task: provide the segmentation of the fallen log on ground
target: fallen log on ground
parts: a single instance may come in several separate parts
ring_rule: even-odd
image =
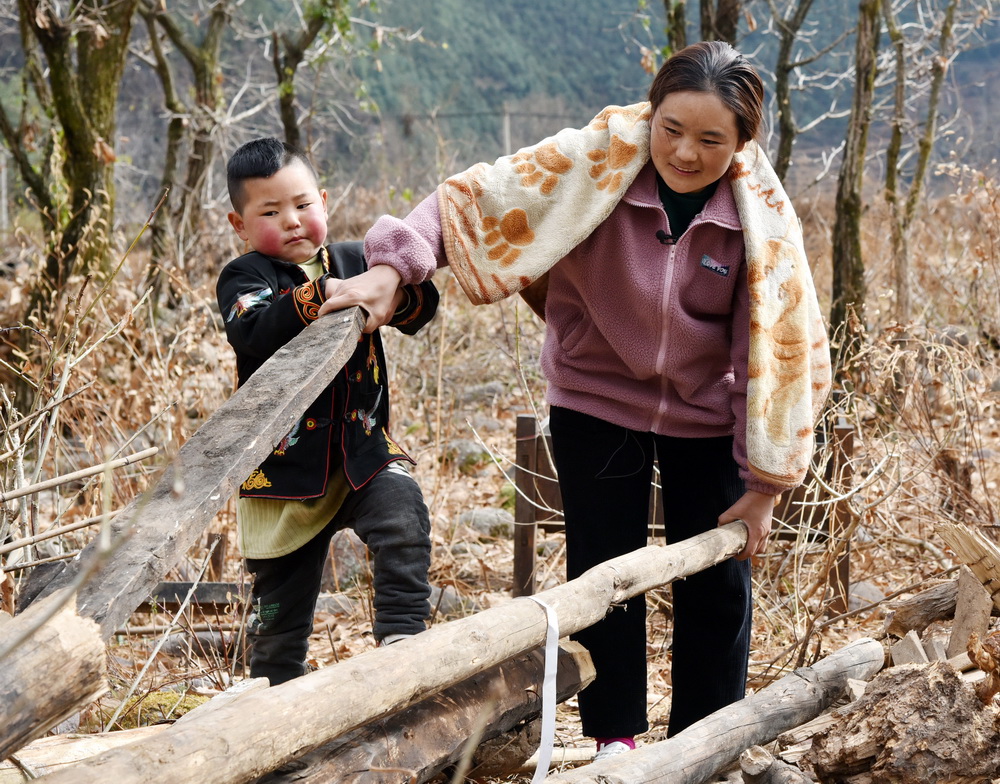
[[[329,384],[355,350],[363,320],[357,307],[317,320],[277,352],[198,429],[179,451],[152,489],[129,504],[112,522],[113,539],[129,536],[77,593],[78,614],[98,622],[105,640],[125,624],[132,613],[199,538],[218,511],[300,417],[319,391]],[[41,594],[46,595],[71,583],[80,564],[75,563],[64,570]],[[96,555],[96,541],[86,548],[79,561],[84,564]],[[264,410],[271,412],[265,418],[258,413]]]
[[[907,664],[885,670],[872,680],[863,696],[843,711],[844,715],[837,723],[818,733],[803,760],[803,767],[810,768],[815,779],[825,784],[846,781],[876,784],[925,784],[939,782],[978,784],[995,778],[1000,767],[1000,713],[995,704],[983,705],[970,684],[965,683],[947,663],[934,662],[927,664]]]
[[[37,610],[31,617],[17,616],[5,622],[0,629],[0,648],[6,652],[0,657],[0,703],[3,719],[0,729],[0,759],[4,759],[33,739],[39,737],[60,721],[94,700],[107,690],[105,647],[95,623],[76,614],[73,595],[63,590],[38,603]],[[45,623],[37,624],[54,611]],[[24,639],[15,645],[14,640]]]
[[[671,546],[649,546],[594,567],[578,578],[529,598],[520,598],[460,620],[438,625],[415,637],[361,654],[336,665],[247,696],[212,713],[208,720],[196,718],[176,724],[152,739],[109,752],[46,779],[46,784],[75,784],[80,781],[144,782],[169,780],[174,784],[202,783],[205,769],[213,771],[213,784],[238,784],[259,777],[346,732],[407,707],[443,689],[544,643],[548,619],[540,601],[556,613],[561,636],[589,627],[602,618],[615,603],[700,571],[737,553],[746,545],[746,526],[741,523],[731,523]]]
[[[385,781],[385,771],[399,771],[399,779],[417,784],[429,781],[446,768],[460,761],[471,739],[478,737],[482,743],[506,735],[519,724],[541,713],[540,685],[544,669],[544,653],[539,649],[510,660],[459,683],[408,709],[347,734],[298,759],[294,779],[299,784],[374,784]],[[594,679],[594,670],[589,654],[577,643],[565,641],[559,650],[557,699],[561,702],[580,691]],[[535,750],[513,745],[504,752],[493,748],[493,758],[476,758],[471,772],[481,776],[487,765],[492,776],[517,770]],[[282,774],[267,774],[257,784],[277,784],[289,780]]]
[[[810,667],[798,669],[757,693],[714,713],[691,726],[669,740],[637,748],[633,751],[571,771],[549,776],[545,782],[553,784],[701,784],[733,764],[747,748],[772,742],[779,735],[817,716],[847,689],[848,678],[869,680],[882,668],[885,656],[882,646],[876,640],[864,639],[850,644]]]

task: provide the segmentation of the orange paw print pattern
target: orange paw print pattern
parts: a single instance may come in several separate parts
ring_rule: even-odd
[[[536,237],[528,224],[527,213],[522,209],[516,208],[509,211],[499,220],[492,216],[484,216],[482,222],[484,232],[483,241],[488,248],[487,257],[492,261],[497,261],[503,268],[513,264],[521,254],[520,248],[530,245]]]
[[[560,176],[565,174],[571,170],[573,163],[571,159],[562,153],[554,142],[542,145],[532,150],[519,153],[512,158],[512,163],[515,171],[521,175],[521,184],[525,187],[533,187],[538,186],[540,192],[544,195],[550,195],[558,184]]]
[[[612,136],[607,150],[597,149],[588,153],[588,157],[593,163],[589,172],[592,179],[596,181],[596,187],[600,190],[604,190],[612,192],[619,190],[623,182],[624,174],[623,170],[627,167],[639,152],[636,146],[627,142],[616,136]]]

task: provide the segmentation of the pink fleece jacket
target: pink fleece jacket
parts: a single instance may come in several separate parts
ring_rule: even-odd
[[[548,383],[547,402],[637,430],[679,437],[709,437],[734,435],[734,455],[747,488],[774,495],[787,489],[765,483],[748,471],[746,453],[746,373],[749,344],[749,300],[742,230],[730,185],[726,179],[675,245],[661,245],[656,234],[671,229],[658,195],[654,165],[647,164],[605,222],[550,270],[545,314],[547,328],[541,361]],[[418,283],[430,278],[437,267],[445,265],[437,195],[433,194],[403,220],[383,215],[365,235],[365,253],[368,265],[389,264],[402,275],[404,283]]]

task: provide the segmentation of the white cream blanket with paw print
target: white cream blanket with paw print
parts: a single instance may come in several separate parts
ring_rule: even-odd
[[[543,280],[546,272],[608,217],[649,158],[650,105],[645,103],[606,108],[583,129],[568,129],[490,165],[480,163],[441,184],[438,194],[445,249],[449,264],[472,302],[479,304],[497,301]],[[747,448],[750,469],[767,483],[793,488],[804,480],[813,451],[813,430],[830,388],[831,372],[827,336],[802,243],[801,229],[792,205],[762,150],[752,141],[735,157],[729,175],[743,228],[751,306],[751,331],[748,376]]]

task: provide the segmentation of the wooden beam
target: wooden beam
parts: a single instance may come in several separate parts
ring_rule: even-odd
[[[114,540],[126,539],[78,591],[77,605],[80,616],[96,620],[105,639],[124,625],[131,614],[200,537],[217,512],[287,432],[324,387],[330,383],[355,350],[364,320],[356,307],[317,320],[276,353],[200,427],[165,468],[157,485],[128,505],[111,523]],[[45,596],[71,583],[79,565],[73,563],[42,592]],[[97,556],[97,538],[80,557],[84,563]]]
[[[215,612],[225,612],[250,597],[250,583],[241,584],[226,582],[201,582],[196,585],[191,582],[164,581],[159,583],[150,593],[149,597],[137,607],[137,611],[148,611],[154,607],[164,610],[174,611],[178,610],[193,586],[194,590],[190,603],[193,608]]]
[[[870,680],[883,666],[885,655],[881,644],[870,638],[854,642],[810,667],[798,669],[760,691],[705,718],[668,740],[642,747],[627,753],[571,771],[551,775],[544,780],[549,784],[702,784],[733,764],[746,749],[771,742],[779,735],[817,716],[846,690],[848,678]]]
[[[213,712],[209,720],[195,719],[174,725],[148,742],[140,741],[82,763],[72,770],[51,775],[47,784],[74,784],[80,781],[170,781],[176,784],[203,782],[205,770],[212,770],[214,784],[238,784],[264,774],[346,732],[403,709],[439,691],[544,643],[548,616],[535,600],[523,597],[463,619],[435,626],[416,636],[357,655],[341,663],[242,698]],[[600,621],[613,604],[702,570],[739,552],[745,546],[747,530],[743,522],[731,523],[671,546],[649,546],[594,567],[578,578],[537,595],[557,616],[561,636],[573,633]],[[262,732],[267,732],[267,743],[261,743]]]
[[[60,721],[85,706],[107,691],[105,647],[95,623],[76,615],[73,595],[63,590],[37,603],[37,611],[33,616],[19,615],[3,624],[0,644],[0,698],[3,720],[0,724],[0,759],[4,759],[35,738],[39,737]]]

